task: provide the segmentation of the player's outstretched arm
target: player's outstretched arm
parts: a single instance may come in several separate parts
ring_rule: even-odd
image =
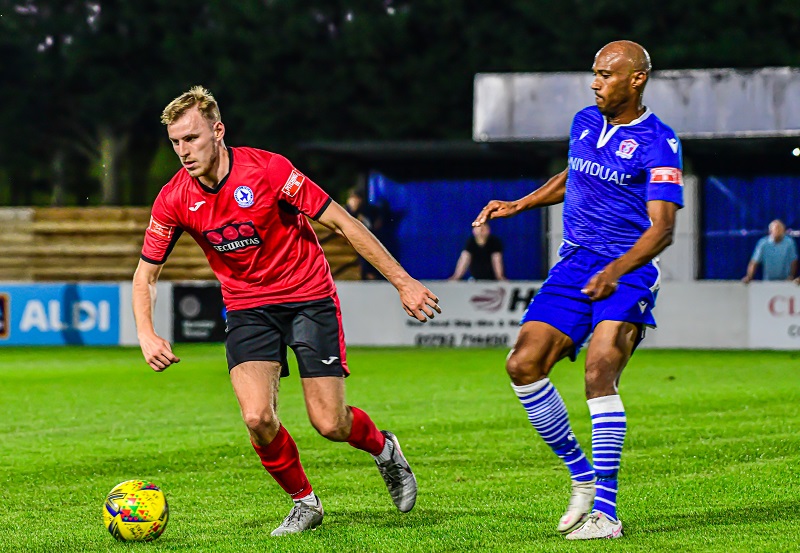
[[[361,222],[354,218],[336,202],[331,202],[319,218],[319,222],[332,230],[339,232],[347,239],[358,253],[384,275],[389,282],[393,284],[398,291],[404,309],[408,315],[424,322],[435,317],[435,313],[441,313],[437,297],[426,287],[410,276],[377,239]]]
[[[513,201],[492,200],[485,206],[473,222],[471,226],[479,226],[492,219],[511,217],[523,211],[538,207],[543,207],[563,202],[566,189],[566,182],[568,174],[568,169],[565,170],[552,177],[542,186],[523,198]]]
[[[155,371],[160,372],[164,370],[170,365],[181,361],[173,354],[170,343],[157,335],[154,328],[153,314],[156,298],[156,284],[163,266],[150,263],[140,259],[133,280],[132,294],[134,315],[137,331],[137,335],[145,360]]]
[[[648,263],[672,243],[676,216],[678,205],[671,202],[658,200],[647,202],[648,212],[652,224],[626,253],[612,262],[591,278],[582,291],[593,300],[603,299],[611,295],[616,289],[620,277]]]

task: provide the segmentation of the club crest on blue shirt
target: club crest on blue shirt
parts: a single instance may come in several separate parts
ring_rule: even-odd
[[[245,208],[252,206],[254,202],[254,195],[252,189],[247,186],[240,186],[235,189],[234,194],[234,198],[240,207]]]
[[[617,150],[616,155],[624,159],[631,159],[633,154],[639,145],[634,139],[625,139],[620,142],[618,152]]]

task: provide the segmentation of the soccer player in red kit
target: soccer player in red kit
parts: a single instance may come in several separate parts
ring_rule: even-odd
[[[181,233],[188,232],[202,248],[220,284],[227,311],[226,351],[230,378],[253,446],[266,470],[294,500],[294,508],[272,535],[292,534],[319,526],[324,511],[304,472],[295,443],[276,414],[279,377],[287,375],[286,348],[291,347],[297,359],[309,418],[315,429],[327,439],[351,445],[372,454],[396,506],[402,513],[413,509],[418,485],[393,433],[379,430],[364,411],[346,404],[344,378],[349,374],[338,297],[327,261],[306,216],[345,236],[360,255],[374,265],[397,288],[405,312],[423,322],[440,312],[437,296],[408,274],[367,229],[281,155],[246,147],[228,148],[224,143],[225,130],[215,98],[203,87],[194,87],[167,105],[161,119],[183,167],[162,189],[154,203],[140,261],[133,280],[133,306],[139,342],[146,361],[157,373],[178,362],[169,343],[155,333],[152,317],[156,283],[163,265]]]

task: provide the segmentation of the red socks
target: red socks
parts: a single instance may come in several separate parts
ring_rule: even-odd
[[[293,499],[305,497],[313,491],[301,464],[298,450],[296,445],[286,429],[281,425],[277,434],[271,443],[266,446],[260,446],[252,444],[264,467],[275,480]],[[385,438],[365,412],[355,407],[350,407],[353,417],[351,433],[347,442],[354,447],[374,455],[379,455],[383,450],[385,443]]]
[[[299,453],[296,445],[286,429],[281,425],[275,438],[266,446],[252,445],[259,456],[262,464],[279,485],[294,499],[306,496],[312,492],[312,488],[306,476],[300,461]]]
[[[380,432],[367,414],[363,411],[355,407],[350,407],[353,416],[353,420],[351,432],[347,443],[356,448],[367,452],[373,455],[379,455],[383,450],[385,443],[385,436]]]

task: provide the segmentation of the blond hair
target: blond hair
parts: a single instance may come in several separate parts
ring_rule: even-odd
[[[176,121],[189,110],[196,106],[202,115],[212,124],[221,120],[220,112],[216,101],[212,94],[205,88],[201,86],[194,86],[186,92],[182,94],[170,102],[164,109],[161,116],[161,122],[165,125],[170,125]]]

